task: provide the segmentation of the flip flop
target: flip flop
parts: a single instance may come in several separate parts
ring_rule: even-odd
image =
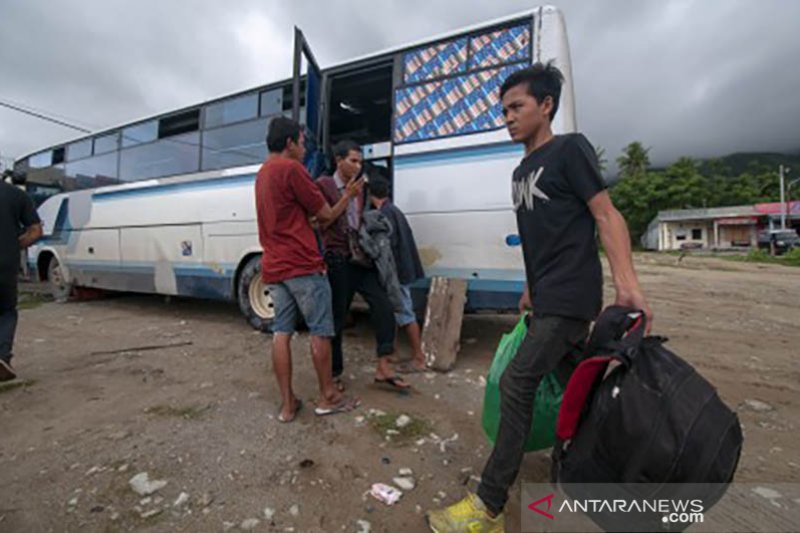
[[[414,374],[423,373],[427,372],[427,369],[421,369],[415,366],[411,363],[406,362],[401,364],[396,367],[397,372],[401,374]]]
[[[289,417],[284,417],[280,411],[277,417],[278,421],[282,423],[290,423],[294,421],[301,410],[303,406],[303,402],[298,398],[294,397],[296,406],[293,414]]]
[[[314,413],[318,416],[326,416],[353,411],[355,409],[361,404],[360,399],[344,397],[338,404],[330,407],[321,407],[317,406]]]
[[[375,378],[374,383],[378,384],[387,385],[391,387],[395,390],[401,391],[405,391],[411,389],[411,385],[405,382],[401,377],[397,376],[389,376],[391,377],[379,378]]]

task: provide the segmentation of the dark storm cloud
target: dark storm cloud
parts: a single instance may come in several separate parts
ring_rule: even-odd
[[[505,0],[491,2],[377,1],[286,2],[238,1],[50,2],[43,0],[6,0],[0,7],[0,97],[53,112],[96,130],[289,76],[293,24],[302,28],[322,66],[528,9],[534,4]],[[614,159],[625,144],[636,139],[651,147],[654,164],[664,164],[681,155],[704,157],[745,150],[800,151],[800,70],[795,67],[800,46],[800,2],[786,1],[759,2],[707,1],[635,2],[627,1],[555,2],[564,11],[570,38],[579,126]],[[0,108],[0,154],[14,157],[75,136],[70,131]]]

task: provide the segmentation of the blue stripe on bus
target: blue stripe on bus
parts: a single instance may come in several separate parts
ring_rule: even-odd
[[[464,160],[505,158],[511,156],[523,157],[523,147],[510,142],[481,147],[460,147],[428,153],[400,155],[395,155],[394,166],[396,170],[419,166]]]
[[[446,269],[440,268],[430,268],[427,277],[414,283],[413,288],[428,288],[432,276],[438,276],[467,279],[468,283],[468,290],[490,291],[497,292],[521,292],[524,282],[524,272],[520,270],[508,269],[480,269],[476,270],[455,268]],[[126,272],[154,272],[156,263],[147,261],[127,261],[123,264],[115,261],[91,260],[73,260],[65,262],[68,267],[84,270],[91,270],[95,271],[108,270]],[[212,265],[200,263],[179,263],[171,263],[172,268],[176,275],[199,276],[215,278],[231,278],[235,273],[237,265],[232,263],[217,263]]]
[[[525,276],[523,269],[498,269],[482,268],[478,269],[458,268],[444,268],[430,267],[425,270],[428,277],[438,276],[452,278],[461,278],[466,280],[479,282],[486,281],[499,281],[524,282]]]
[[[149,272],[154,271],[154,265],[131,265],[133,264],[122,265],[117,262],[107,261],[65,261],[65,265],[69,268],[84,271],[103,271],[126,272]]]
[[[466,278],[468,283],[467,310],[484,309],[515,310],[524,285],[523,275],[520,271],[500,269],[483,269],[478,272],[483,278],[474,278],[471,271],[467,269],[432,269],[429,275]],[[213,267],[202,264],[190,263],[176,263],[172,265],[175,278],[178,295],[214,299],[227,300],[234,299],[232,279],[236,271],[236,265],[228,263]],[[86,273],[109,273],[120,279],[128,278],[141,280],[141,276],[155,277],[155,263],[147,262],[127,262],[123,265],[112,261],[69,261],[67,266]],[[411,284],[415,300],[424,300],[432,279],[428,277]]]
[[[179,295],[210,299],[228,300],[232,298],[232,287],[231,278],[227,276],[219,276],[211,275],[207,272],[198,273],[198,271],[187,271],[194,273],[186,274],[186,269],[180,272],[176,269],[176,288]]]
[[[93,194],[93,201],[102,201],[113,200],[125,197],[154,195],[166,193],[185,192],[189,190],[205,190],[225,188],[247,184],[255,183],[255,173],[242,176],[228,176],[217,178],[195,181],[189,181],[177,183],[162,183],[127,189],[102,192],[97,192]]]
[[[468,284],[467,299],[465,306],[466,311],[486,310],[505,311],[517,311],[519,299],[524,287],[524,282],[498,282],[490,280],[473,280]],[[414,284],[411,289],[415,310],[424,313],[428,291],[429,280],[423,280],[421,284]]]
[[[67,197],[61,201],[51,234],[37,241],[39,245],[61,245],[68,244],[71,230],[71,224],[69,220],[69,198]]]
[[[126,262],[122,264],[112,261],[73,261],[65,262],[68,267],[81,270],[102,271],[134,272],[138,273],[145,272],[155,272],[156,263],[149,262]],[[202,276],[206,277],[223,278],[231,278],[236,270],[236,266],[232,264],[226,264],[218,265],[222,268],[216,268],[202,264],[180,263],[175,263],[171,265],[176,275]]]
[[[522,293],[524,286],[524,281],[506,280],[480,279],[467,280],[467,285],[468,291],[484,292],[501,292],[514,293],[518,295]],[[426,278],[416,282],[411,285],[412,288],[426,290],[430,286],[431,278]]]
[[[235,265],[222,265],[222,272],[217,268],[195,264],[172,264],[178,296],[185,296],[223,300],[229,300],[233,298],[232,289],[232,281],[235,271]],[[155,264],[150,262],[133,262],[123,265],[109,261],[70,261],[67,266],[85,274],[95,275],[106,274],[112,276],[116,284],[121,283],[123,287],[127,286],[145,292],[156,292],[154,284],[155,276]]]

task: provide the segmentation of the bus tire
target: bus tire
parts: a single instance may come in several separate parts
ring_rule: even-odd
[[[261,256],[251,257],[241,271],[237,287],[237,297],[240,309],[248,322],[254,329],[265,332],[271,332],[271,326],[275,316],[275,309],[272,299],[269,294],[269,288],[261,279]]]
[[[47,271],[47,279],[51,295],[56,302],[61,303],[67,302],[72,292],[72,284],[66,281],[59,260],[53,255],[48,262]]]

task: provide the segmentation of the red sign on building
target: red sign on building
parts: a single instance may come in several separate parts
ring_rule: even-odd
[[[718,219],[717,222],[718,225],[749,225],[756,224],[758,220],[757,217],[736,217],[734,218],[730,218]]]

